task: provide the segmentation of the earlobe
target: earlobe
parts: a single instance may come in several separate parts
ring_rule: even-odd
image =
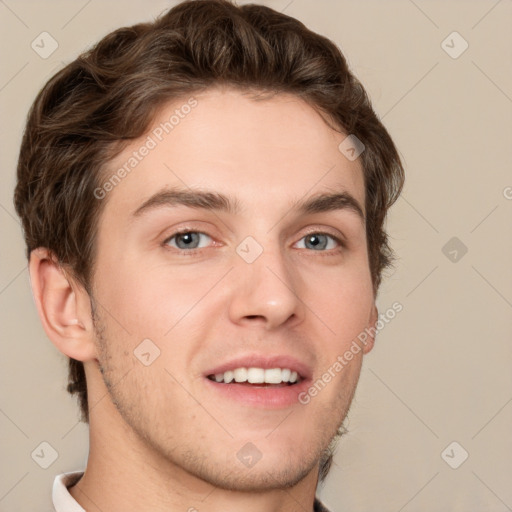
[[[365,341],[363,348],[363,353],[365,354],[371,351],[375,343],[375,340],[377,328],[376,326],[378,319],[378,310],[375,304],[373,304],[369,319],[368,326],[366,330],[368,336]]]
[[[96,356],[94,340],[94,332],[88,293],[69,276],[65,272],[47,248],[37,248],[31,252],[29,266],[30,278],[33,296],[43,327],[47,335],[59,351],[72,358],[81,361],[93,360]]]

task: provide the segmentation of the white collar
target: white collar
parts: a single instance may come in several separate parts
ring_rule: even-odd
[[[86,512],[71,495],[68,490],[67,487],[74,485],[83,474],[85,471],[74,471],[76,472],[64,473],[57,476],[56,477],[53,484],[52,497],[53,502],[56,512]]]

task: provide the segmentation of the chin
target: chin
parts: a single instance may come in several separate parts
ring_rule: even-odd
[[[322,452],[322,447],[313,445],[307,446],[303,443],[296,445],[295,449],[289,446],[255,440],[254,444],[244,441],[236,443],[236,447],[224,445],[224,450],[218,449],[206,456],[200,456],[198,451],[191,449],[184,453],[174,453],[172,458],[174,463],[192,475],[215,486],[225,490],[248,492],[254,492],[293,487],[312,472],[317,472],[319,462]]]
[[[279,468],[274,464],[264,464],[261,459],[255,466],[249,469],[228,468],[223,472],[213,471],[209,474],[198,475],[204,480],[208,481],[215,486],[226,490],[244,492],[254,492],[284,489],[292,487],[296,485],[318,467],[318,461],[313,461],[309,464],[305,464],[303,460],[299,467],[297,464],[289,465],[282,464]]]

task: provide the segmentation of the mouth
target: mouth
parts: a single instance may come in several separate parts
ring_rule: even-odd
[[[292,386],[304,380],[304,377],[297,372],[289,368],[279,368],[279,367],[267,369],[254,367],[240,367],[235,369],[208,375],[207,378],[212,381],[221,384],[236,384],[244,386],[263,387],[287,387]]]
[[[240,366],[236,364],[228,366],[222,366],[205,374],[207,387],[224,399],[233,400],[247,406],[261,408],[280,408],[289,407],[297,403],[299,394],[306,390],[311,380],[308,368],[295,361],[290,360],[282,365],[272,364],[272,360],[260,361],[261,366],[257,366],[252,359],[254,366]]]

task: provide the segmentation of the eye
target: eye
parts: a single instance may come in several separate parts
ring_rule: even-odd
[[[308,233],[305,237],[303,237],[298,243],[305,239],[304,247],[298,247],[303,248],[311,249],[317,251],[322,251],[328,249],[334,249],[343,245],[340,239],[332,235],[325,233],[318,232]],[[334,241],[334,246],[333,243],[329,244],[329,240]]]
[[[199,246],[201,239],[201,237],[205,237],[211,240],[210,236],[204,233],[196,231],[182,231],[173,234],[168,238],[164,241],[164,245],[168,245],[175,248],[179,249],[183,249],[187,250],[201,248],[206,246]]]

